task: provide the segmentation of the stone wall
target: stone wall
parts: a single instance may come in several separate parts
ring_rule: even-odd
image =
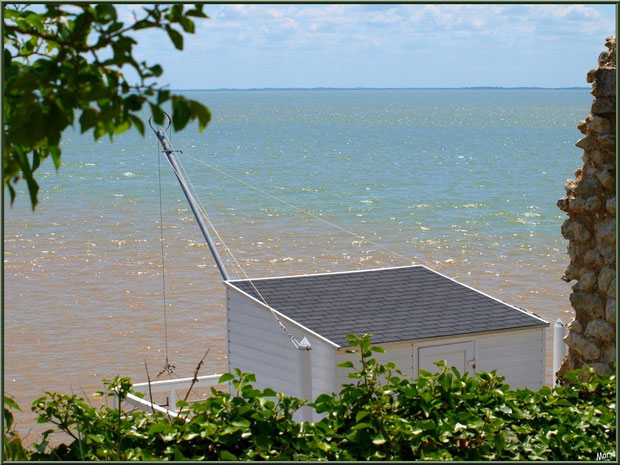
[[[567,250],[570,257],[570,263],[562,279],[568,282],[577,281],[569,298],[576,314],[569,326],[569,333],[564,340],[570,348],[558,373],[560,377],[567,371],[582,367],[584,363],[601,373],[610,373],[616,357],[615,337],[616,325],[615,221],[616,211],[615,187],[616,183],[615,163],[616,89],[615,83],[616,57],[615,37],[608,37],[605,45],[609,50],[601,53],[598,60],[599,67],[588,72],[586,81],[592,84],[592,94],[594,98],[590,113],[585,120],[579,123],[578,128],[585,136],[575,144],[583,150],[583,167],[575,172],[576,179],[566,181],[566,196],[558,201],[558,207],[569,215],[562,227],[562,234],[569,242]]]

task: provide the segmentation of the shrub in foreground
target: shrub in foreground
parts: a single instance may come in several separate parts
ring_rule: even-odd
[[[211,397],[196,403],[177,402],[182,414],[176,419],[164,415],[91,406],[80,397],[49,393],[34,402],[32,408],[39,416],[39,422],[51,425],[33,446],[25,449],[11,428],[12,414],[5,406],[5,459],[21,460],[336,460],[595,460],[598,454],[615,451],[616,418],[615,375],[605,376],[579,370],[567,375],[574,383],[552,389],[544,387],[535,392],[527,389],[512,390],[496,372],[467,375],[441,365],[439,373],[422,372],[418,379],[411,381],[391,363],[381,364],[371,354],[384,351],[371,345],[370,336],[350,336],[351,345],[359,355],[359,363],[345,362],[342,366],[352,368],[351,381],[338,393],[320,396],[308,405],[324,417],[313,424],[295,422],[292,415],[308,402],[278,393],[271,389],[255,389],[255,375],[239,372],[223,375],[220,382],[231,381],[231,393],[213,390]],[[115,396],[121,401],[131,390],[128,378],[115,378],[100,395]],[[53,447],[47,442],[51,434],[65,434],[69,441]],[[7,407],[18,408],[10,399]]]

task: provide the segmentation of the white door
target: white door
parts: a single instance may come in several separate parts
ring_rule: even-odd
[[[439,372],[439,367],[433,363],[444,359],[449,367],[454,367],[462,374],[466,372],[473,375],[475,368],[474,341],[468,341],[466,342],[422,347],[418,349],[418,368],[433,373]]]

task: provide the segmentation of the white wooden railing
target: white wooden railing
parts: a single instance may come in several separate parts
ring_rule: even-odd
[[[193,377],[146,382],[133,384],[133,390],[145,394],[142,398],[132,394],[128,394],[124,401],[125,403],[143,411],[150,412],[160,412],[175,417],[179,416],[176,410],[176,390],[186,390],[197,388],[202,388],[219,384],[219,379],[222,374],[214,374],[197,377],[195,383]],[[168,408],[163,407],[147,399],[150,393],[160,393],[163,392],[168,392]]]

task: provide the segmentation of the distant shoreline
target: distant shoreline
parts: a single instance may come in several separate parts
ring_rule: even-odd
[[[404,88],[388,87],[384,88],[364,87],[353,87],[349,88],[331,87],[296,88],[292,87],[286,88],[226,88],[204,89],[169,89],[174,91],[191,92],[236,92],[259,91],[353,91],[375,91],[380,90],[393,91],[416,90],[428,90],[432,91],[437,90],[590,90],[590,87],[559,87],[555,88],[543,87],[494,87],[476,86],[474,87],[412,87]]]

